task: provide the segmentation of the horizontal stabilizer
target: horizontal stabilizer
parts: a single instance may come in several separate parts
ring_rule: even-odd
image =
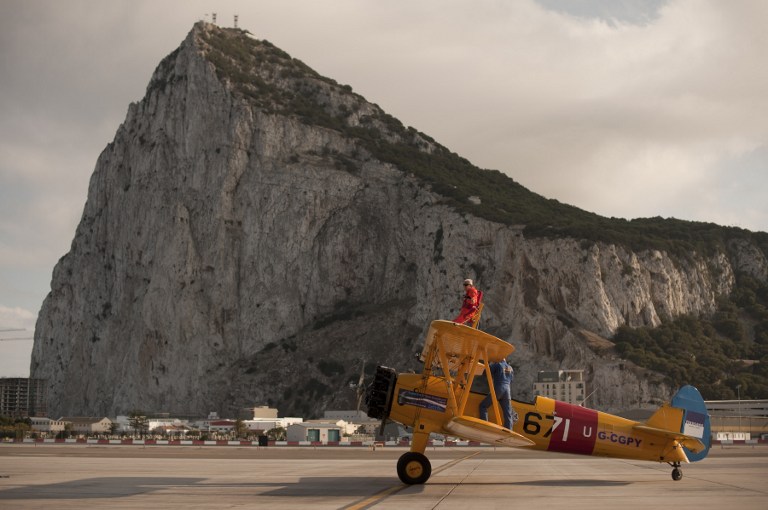
[[[707,449],[707,447],[702,441],[697,438],[680,433],[640,424],[633,427],[633,429],[668,439],[675,440],[682,446],[695,453],[701,452]]]
[[[519,434],[494,423],[467,416],[460,416],[452,419],[443,425],[443,429],[448,433],[468,440],[472,440],[494,445],[512,447],[531,446],[536,443]]]

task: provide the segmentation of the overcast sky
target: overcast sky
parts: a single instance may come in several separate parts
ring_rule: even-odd
[[[88,182],[99,154],[112,139],[131,102],[140,101],[156,64],[179,45],[195,22],[216,13],[219,26],[230,27],[238,14],[238,26],[266,39],[324,75],[348,85],[371,102],[483,168],[499,169],[535,192],[607,216],[628,218],[662,216],[768,231],[768,2],[761,0],[580,0],[390,0],[260,1],[134,0],[0,0],[0,376],[27,376],[35,319],[50,285],[54,263],[68,251],[86,199]]]

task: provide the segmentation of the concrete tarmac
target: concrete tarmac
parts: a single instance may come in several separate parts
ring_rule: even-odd
[[[713,448],[705,460],[683,467],[683,480],[673,481],[667,464],[554,454],[519,449],[469,448],[429,448],[426,453],[432,464],[433,474],[424,486],[404,486],[396,476],[396,460],[407,448],[298,447],[135,446],[0,444],[0,510],[55,508],[59,510],[91,508],[98,509],[307,509],[478,509],[592,509],[597,508],[646,509],[660,506],[678,509],[768,509],[768,447],[733,446]]]

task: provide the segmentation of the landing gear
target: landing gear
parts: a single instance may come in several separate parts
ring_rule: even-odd
[[[674,481],[678,481],[682,479],[683,475],[682,471],[680,468],[680,463],[678,462],[674,462],[673,464],[672,462],[673,469],[671,474],[672,478]]]
[[[407,452],[400,457],[397,464],[397,472],[399,477],[402,482],[409,485],[426,483],[431,474],[431,464],[425,455],[417,452]]]

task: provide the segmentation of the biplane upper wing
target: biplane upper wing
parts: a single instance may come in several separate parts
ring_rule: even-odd
[[[516,348],[508,343],[482,331],[449,321],[441,320],[435,320],[431,324],[426,337],[425,345],[420,358],[422,362],[439,338],[442,347],[447,357],[465,355],[472,352],[477,346],[484,349],[483,354],[487,354],[488,358],[485,362],[496,362],[510,355]]]
[[[470,440],[496,445],[513,447],[528,446],[536,445],[535,443],[520,434],[493,423],[468,416],[459,416],[451,419],[444,424],[443,428],[447,433]]]

